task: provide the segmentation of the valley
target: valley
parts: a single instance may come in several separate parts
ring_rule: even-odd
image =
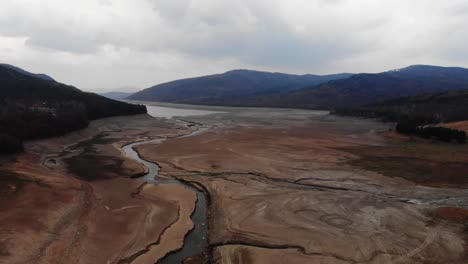
[[[463,263],[467,262],[466,231],[468,198],[462,175],[467,170],[468,150],[465,145],[437,143],[389,133],[391,125],[371,120],[331,115],[326,111],[256,108],[196,107],[209,112],[204,115],[180,116],[168,119],[141,115],[93,120],[89,127],[62,137],[26,142],[24,153],[2,161],[3,182],[1,196],[2,215],[0,219],[3,233],[0,243],[0,263],[180,263],[166,259],[179,252],[190,239],[200,242],[202,250],[184,257],[184,263]],[[140,157],[150,163],[145,166],[131,157],[124,147],[133,142],[140,142],[132,147]],[[206,199],[206,219],[193,217],[200,204],[197,193]],[[206,238],[192,235],[203,223],[206,228]],[[155,169],[160,170],[154,180],[147,177]],[[430,174],[431,169],[442,172]]]
[[[468,0],[363,1],[321,0],[299,1],[213,1],[103,0],[73,1],[43,0],[0,0],[0,264],[404,264],[468,264],[468,29]]]

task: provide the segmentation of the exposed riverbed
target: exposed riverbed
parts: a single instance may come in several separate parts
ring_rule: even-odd
[[[188,259],[187,263],[412,263],[418,264],[467,263],[466,220],[468,213],[468,187],[463,178],[468,158],[468,149],[462,145],[435,143],[398,136],[389,130],[389,125],[370,120],[335,116],[325,112],[289,109],[216,108],[197,107],[193,109],[220,111],[216,114],[170,118],[153,118],[148,115],[109,118],[92,122],[88,128],[56,138],[26,143],[26,152],[2,163],[1,214],[2,239],[0,245],[0,263],[177,263],[204,250],[209,254]],[[205,204],[203,194],[191,188],[198,188],[205,194],[209,207]],[[121,147],[131,142],[125,151]]]
[[[142,159],[134,147],[144,144],[157,144],[169,139],[167,138],[159,138],[150,140],[137,142],[126,145],[122,148],[125,154],[132,159],[142,164],[147,168],[148,172],[139,179],[141,179],[150,184],[174,184],[181,185],[196,192],[197,198],[196,206],[191,217],[195,227],[186,235],[182,249],[169,254],[162,259],[157,263],[183,263],[184,259],[193,256],[202,254],[206,248],[207,230],[207,201],[204,193],[195,188],[172,177],[157,178],[160,168],[158,164]],[[180,136],[178,138],[194,136],[208,130],[208,128],[202,127],[198,127],[197,129],[188,134]],[[208,114],[206,113],[199,113],[202,112],[210,112],[208,111],[199,111],[195,114]],[[171,111],[165,111],[166,114]],[[179,115],[181,113],[176,111]]]

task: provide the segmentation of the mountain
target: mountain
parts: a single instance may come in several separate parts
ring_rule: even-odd
[[[444,67],[421,65],[415,65],[406,68],[374,74],[357,74],[345,79],[334,80],[318,86],[314,86],[296,91],[291,92],[285,95],[273,95],[257,98],[258,105],[264,106],[287,107],[318,109],[331,109],[356,107],[385,101],[390,99],[413,96],[428,93],[441,93],[450,91],[463,90],[468,89],[468,69],[453,67]]]
[[[429,124],[451,122],[468,120],[468,90],[452,91],[443,93],[423,94],[416,96],[400,98],[387,101],[380,103],[365,106],[339,109],[337,113],[342,114],[376,118],[380,118],[386,121],[397,122],[409,121],[420,124]]]
[[[25,140],[62,135],[68,132],[86,127],[90,120],[113,116],[146,113],[145,106],[129,104],[109,99],[96,94],[83,92],[75,87],[66,85],[23,72],[9,66],[0,65],[0,153],[10,153],[21,149],[21,142]]]
[[[106,92],[104,93],[100,93],[100,95],[110,99],[119,100],[124,99],[132,95],[134,93],[120,92]]]
[[[175,103],[200,104],[213,105],[246,105],[255,104],[257,97],[273,94],[282,94],[302,88],[315,85],[333,80],[345,78],[351,76],[351,74],[340,74],[320,76],[318,75],[295,75],[280,73],[275,73],[246,70],[234,70],[225,73],[193,78],[178,80],[157,85],[136,93],[128,97],[128,99],[135,100],[155,101]]]
[[[22,74],[29,76],[38,78],[49,81],[55,82],[55,80],[51,77],[45,74],[37,74],[31,73],[20,68],[12,65],[0,63],[0,66],[8,68],[16,71]]]
[[[111,116],[129,114],[141,112],[141,107],[136,105],[115,101],[93,93],[83,92],[75,87],[62,84],[57,82],[53,82],[37,77],[22,73],[9,67],[0,66],[0,101],[20,101],[26,104],[35,104],[45,102],[48,104],[59,104],[62,102],[73,102],[81,104],[86,108],[86,113],[91,120]]]
[[[365,106],[339,109],[334,113],[345,115],[357,116],[371,118],[377,118],[383,120],[397,123],[396,127],[396,131],[400,133],[417,136],[429,139],[435,139],[448,142],[453,141],[464,143],[467,139],[467,135],[465,131],[457,129],[466,127],[466,122],[457,122],[468,120],[468,90],[452,91],[443,93],[427,94],[409,97],[395,99],[376,104]],[[442,123],[452,123],[447,127],[438,125]]]

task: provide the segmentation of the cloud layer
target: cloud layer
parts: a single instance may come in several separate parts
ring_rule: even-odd
[[[297,73],[374,72],[420,63],[446,65],[468,66],[468,26],[468,3],[464,0],[441,1],[437,0],[265,0],[86,0],[74,1],[47,0],[12,0],[0,2],[0,56],[2,62],[13,64],[35,72],[44,72],[63,82],[89,90],[113,89],[131,86],[143,88],[162,82],[178,78],[221,72],[235,68],[246,68]]]

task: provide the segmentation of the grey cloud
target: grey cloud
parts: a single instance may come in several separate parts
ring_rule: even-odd
[[[0,20],[0,35],[16,37],[27,37],[26,44],[32,47],[77,53],[91,53],[95,52],[101,43],[93,30],[87,30],[80,21],[55,17],[50,18],[46,15],[28,16],[28,12],[20,12],[23,10],[18,10],[18,13],[13,13]]]
[[[98,0],[98,3],[105,6],[110,6],[112,5],[112,1],[110,0]]]
[[[153,4],[153,10],[166,19],[171,22],[179,22],[185,19],[188,11],[189,5],[192,2],[189,0],[173,0],[169,1],[161,0],[150,0]]]
[[[91,54],[97,51],[99,45],[96,41],[92,41],[77,34],[75,35],[65,31],[52,31],[50,32],[40,32],[37,34],[32,35],[26,40],[25,44],[34,48],[35,47],[54,50],[58,51],[78,53]]]
[[[61,0],[13,0],[0,2],[0,56],[22,65],[29,64],[39,68],[40,64],[32,64],[32,60],[45,61],[57,78],[84,85],[88,87],[108,85],[118,87],[124,84],[140,86],[176,78],[227,70],[235,67],[315,73],[351,71],[373,71],[412,61],[439,62],[453,63],[459,66],[468,66],[465,44],[468,40],[468,30],[465,26],[468,16],[466,1],[406,0],[289,0],[195,0],[85,0],[69,2],[65,5]],[[84,82],[75,77],[77,71],[91,76]],[[71,65],[74,70],[67,74],[65,69]]]

